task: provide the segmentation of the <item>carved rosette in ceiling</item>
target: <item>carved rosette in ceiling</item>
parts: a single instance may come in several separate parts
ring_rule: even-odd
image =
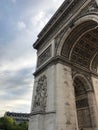
[[[47,99],[47,79],[45,75],[44,75],[40,77],[37,84],[36,90],[36,94],[34,98],[33,110],[31,111],[36,112],[45,112]]]

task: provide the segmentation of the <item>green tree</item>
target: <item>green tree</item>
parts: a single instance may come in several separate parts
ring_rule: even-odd
[[[19,126],[21,130],[28,130],[28,123],[26,122],[22,122],[24,123],[20,123]]]
[[[3,116],[5,117],[0,118],[0,125],[3,126],[4,130],[28,130],[28,124],[29,123],[25,122],[18,124],[15,123],[14,119],[11,118],[7,116]]]
[[[14,130],[16,126],[15,121],[11,118],[7,116],[4,116],[4,129],[7,130]]]
[[[0,118],[0,128],[2,128],[3,130],[4,126],[4,118],[2,118],[4,117]]]

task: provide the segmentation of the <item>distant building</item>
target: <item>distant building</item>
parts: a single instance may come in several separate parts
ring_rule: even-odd
[[[14,119],[17,124],[19,124],[25,122],[29,122],[29,120],[30,114],[28,113],[20,113],[10,112],[6,112],[5,115]]]

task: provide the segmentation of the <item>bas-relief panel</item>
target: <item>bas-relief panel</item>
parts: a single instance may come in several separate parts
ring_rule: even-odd
[[[40,77],[37,84],[36,90],[36,94],[34,98],[33,110],[31,111],[36,112],[45,112],[47,99],[47,79],[45,75],[44,75]]]

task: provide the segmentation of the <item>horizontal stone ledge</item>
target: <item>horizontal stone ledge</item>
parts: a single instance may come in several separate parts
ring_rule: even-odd
[[[38,111],[40,112],[34,112],[30,113],[30,116],[39,115],[44,115],[51,114],[55,114],[57,112],[55,111],[48,112],[44,112]]]

